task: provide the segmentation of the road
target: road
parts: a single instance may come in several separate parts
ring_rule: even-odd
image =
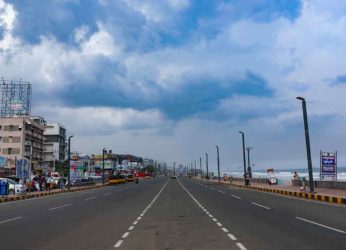
[[[346,249],[346,207],[298,199],[250,190],[227,187],[204,181],[185,178],[171,179],[162,177],[142,181],[138,184],[130,183],[124,185],[103,187],[80,192],[66,193],[53,196],[0,204],[0,249],[152,249],[318,249]]]

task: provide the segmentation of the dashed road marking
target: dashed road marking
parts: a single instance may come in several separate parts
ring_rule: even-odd
[[[3,221],[0,222],[0,224],[12,221],[17,220],[23,218],[21,217],[17,217]]]
[[[221,190],[217,191],[220,192],[220,193],[225,194],[225,192]]]
[[[299,217],[296,217],[296,219],[310,223],[315,225],[329,229],[343,234],[346,234],[346,232],[339,229],[338,229],[328,226],[322,224],[309,220]]]
[[[139,221],[140,220],[141,220],[143,216],[148,209],[150,209],[153,204],[157,199],[166,186],[168,184],[169,180],[167,180],[163,187],[161,189],[151,202],[149,204],[140,215],[132,224],[133,225],[128,228],[129,231],[133,230]],[[116,244],[115,243],[114,248],[119,248],[122,244],[125,241],[123,240],[118,240]],[[122,239],[126,239],[129,236],[130,232],[126,232],[122,235]]]
[[[130,233],[129,232],[125,232],[122,236],[123,239],[128,237],[128,236]]]
[[[112,193],[105,193],[104,196],[110,195]]]
[[[231,196],[237,199],[241,200],[242,198],[238,196],[232,194]]]
[[[221,227],[222,231],[226,233],[229,238],[234,241],[235,240],[237,240],[235,236],[233,234],[229,233],[228,229],[224,227],[222,227],[222,225],[217,219],[213,217],[213,215],[208,212],[200,203],[186,188],[179,180],[178,182],[180,185],[185,191],[206,214],[220,227]],[[242,250],[247,250],[243,244],[239,242],[237,242],[236,245]],[[240,197],[236,197],[239,199],[240,199]],[[213,189],[212,187],[211,189]]]
[[[95,199],[97,197],[92,197],[85,199],[85,201],[87,201]]]
[[[230,239],[233,240],[237,240],[235,236],[229,233],[227,234]]]
[[[238,242],[235,244],[242,250],[248,250],[246,248],[242,243]]]
[[[254,202],[251,202],[252,204],[266,209],[268,210],[272,209],[268,207]]]
[[[50,211],[62,208],[73,205],[71,204],[66,204],[64,205],[63,205],[51,208],[47,209]]]

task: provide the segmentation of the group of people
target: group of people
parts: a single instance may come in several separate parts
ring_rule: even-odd
[[[51,177],[48,174],[47,178],[43,178],[40,174],[37,178],[33,178],[29,186],[29,190],[32,191],[43,191],[43,187],[46,189],[44,190],[50,191],[50,190],[52,187],[53,182]],[[25,185],[25,181],[24,179],[24,183]],[[37,184],[38,182],[38,186],[37,188]]]

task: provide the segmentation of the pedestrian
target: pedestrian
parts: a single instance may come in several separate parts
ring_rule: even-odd
[[[295,170],[294,174],[293,178],[295,179],[293,180],[298,180],[299,178],[299,176],[297,172]]]
[[[39,180],[38,178],[39,186],[39,191],[42,191],[42,188],[43,180],[41,175],[39,175]]]
[[[33,191],[37,191],[35,184],[34,178],[31,183],[31,190]]]
[[[47,176],[46,183],[46,191],[50,191],[51,177],[49,176]]]

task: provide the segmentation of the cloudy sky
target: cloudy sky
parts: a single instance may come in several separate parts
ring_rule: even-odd
[[[72,149],[84,153],[97,153],[106,147],[118,153],[130,153],[172,163],[188,164],[209,152],[210,165],[214,168],[216,164],[215,144],[220,146],[221,167],[223,171],[238,170],[242,165],[242,154],[240,130],[245,131],[246,146],[253,146],[251,157],[256,169],[264,169],[270,166],[277,168],[303,168],[307,166],[301,102],[296,100],[296,96],[304,96],[307,101],[313,162],[313,166],[319,166],[319,151],[338,151],[339,165],[346,166],[346,45],[346,1],[338,0],[238,0],[45,0],[0,0],[0,76],[8,80],[24,80],[33,84],[32,114],[44,117],[47,121],[64,123],[70,134],[74,134]]]

